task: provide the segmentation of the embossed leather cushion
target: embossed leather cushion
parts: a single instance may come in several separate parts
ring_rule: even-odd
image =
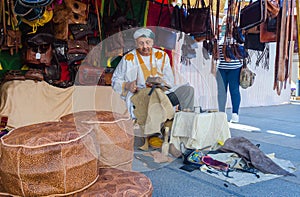
[[[116,196],[128,196],[148,197],[152,196],[153,190],[152,182],[148,177],[143,174],[139,172],[123,171],[118,169],[111,168],[99,169],[99,176],[98,181],[88,188],[81,192],[79,192],[69,197],[86,197],[95,196],[99,197]]]
[[[134,146],[133,123],[129,116],[109,111],[81,111],[75,113],[66,115],[60,118],[62,122],[71,122],[75,123],[77,127],[83,127],[96,126],[96,137],[100,149],[99,166],[101,168],[116,168],[124,170],[131,170],[132,166]]]
[[[55,122],[46,122],[22,127],[11,131],[6,135],[1,138],[0,183],[0,193],[4,193],[21,196],[35,196],[58,195],[64,195],[83,190],[93,184],[98,179],[98,159],[99,153],[94,138],[94,133],[92,129],[77,129],[74,124]]]

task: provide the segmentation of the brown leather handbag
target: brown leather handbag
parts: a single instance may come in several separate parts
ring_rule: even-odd
[[[51,44],[45,53],[41,53],[41,57],[40,61],[41,63],[47,65],[45,66],[50,66],[51,64],[52,59],[53,57],[53,53],[52,46]]]
[[[260,25],[260,42],[264,43],[269,42],[276,42],[276,38],[277,34],[276,35],[277,25],[277,17],[273,18],[269,18],[264,22]],[[297,36],[297,32],[294,27],[293,32],[293,35],[292,40],[296,40]],[[297,19],[295,15],[293,22],[295,27],[297,27]],[[270,25],[270,23],[272,20],[274,24]]]
[[[42,45],[34,47],[31,47],[27,48],[26,52],[26,56],[25,59],[27,63],[34,64],[45,64],[46,66],[50,66],[53,55],[52,45],[50,44],[48,45]]]
[[[29,69],[25,74],[25,78],[28,79],[38,81],[43,81],[44,79],[44,78],[42,70],[38,69]]]
[[[25,80],[25,77],[21,70],[9,70],[4,76],[4,83],[5,81],[18,80]]]
[[[69,29],[75,40],[78,40],[84,38],[85,36],[92,35],[94,34],[94,30],[93,32],[90,24],[70,24],[69,27]]]
[[[104,69],[103,67],[99,67],[91,66],[87,64],[83,64],[79,66],[79,69],[76,76],[75,84],[80,85],[88,85],[92,86],[93,85],[97,85],[100,83],[100,79],[101,75],[104,71]]]
[[[211,21],[210,6],[206,6],[204,0],[201,0],[201,8],[200,5],[200,0],[196,0],[195,6],[193,7],[190,6],[190,1],[188,0],[187,11],[187,17],[183,18],[182,20],[183,32],[188,33],[199,36],[205,36],[208,32],[212,32],[211,29],[207,29],[211,27]]]
[[[82,40],[68,40],[68,54],[87,54],[89,51],[89,46],[87,42],[88,41]]]

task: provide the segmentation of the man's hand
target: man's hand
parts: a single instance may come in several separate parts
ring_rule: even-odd
[[[136,93],[138,89],[137,88],[136,80],[135,80],[131,82],[127,82],[125,86],[126,89],[133,93]]]

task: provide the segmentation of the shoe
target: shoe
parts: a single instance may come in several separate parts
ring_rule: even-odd
[[[239,115],[236,113],[234,113],[233,112],[232,117],[230,121],[232,123],[238,123],[239,121]]]

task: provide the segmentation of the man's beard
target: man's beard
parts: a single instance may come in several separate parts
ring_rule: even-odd
[[[146,56],[150,55],[151,51],[151,48],[143,48],[139,49],[139,51],[141,55]]]

